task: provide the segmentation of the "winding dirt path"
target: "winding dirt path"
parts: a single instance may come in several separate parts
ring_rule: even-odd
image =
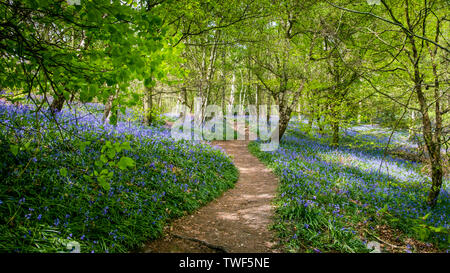
[[[261,162],[248,151],[248,140],[235,140],[233,141],[216,141],[212,143],[223,148],[227,154],[233,157],[233,161],[241,174],[234,188],[227,191],[220,197],[192,214],[176,220],[167,228],[163,238],[148,243],[143,251],[148,253],[152,252],[167,253],[207,253],[215,252],[248,253],[256,253],[279,252],[274,233],[268,229],[272,221],[274,207],[271,200],[275,197],[278,180]]]

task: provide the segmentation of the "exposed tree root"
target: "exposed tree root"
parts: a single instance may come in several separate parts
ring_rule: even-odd
[[[177,238],[185,240],[193,241],[201,244],[207,246],[207,247],[218,251],[221,253],[228,253],[228,252],[223,246],[215,245],[209,243],[202,240],[196,239],[198,238],[187,237],[180,235],[171,233],[170,235]]]

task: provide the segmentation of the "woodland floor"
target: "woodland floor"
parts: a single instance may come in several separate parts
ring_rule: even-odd
[[[213,253],[217,252],[240,253],[264,253],[281,251],[276,241],[276,236],[269,228],[274,216],[274,208],[272,201],[277,191],[278,178],[255,157],[247,150],[248,140],[234,140],[232,141],[215,141],[211,144],[220,146],[233,158],[233,162],[240,172],[240,176],[233,189],[227,191],[223,195],[192,214],[175,220],[166,228],[164,236],[147,244],[142,252],[151,253]]]

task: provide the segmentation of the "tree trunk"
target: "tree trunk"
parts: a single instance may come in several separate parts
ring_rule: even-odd
[[[257,115],[259,118],[259,110],[261,97],[260,93],[260,89],[259,84],[256,84],[255,89],[256,87],[256,96],[255,100],[256,102],[256,107]]]
[[[102,124],[105,124],[109,122],[111,116],[111,112],[112,106],[114,99],[114,94],[111,94],[108,99],[106,105],[105,103],[105,107],[102,119]]]
[[[291,109],[285,109],[284,111],[280,111],[279,128],[279,139],[281,140],[288,126],[290,118],[291,112],[292,112]],[[280,107],[281,109],[281,106]]]
[[[186,106],[188,105],[187,98],[187,91],[185,86],[182,86],[181,89],[181,96],[182,100],[181,105],[181,109],[185,109],[184,106],[188,107]],[[180,113],[180,118],[185,118],[187,115],[187,113],[184,113],[184,111]]]
[[[222,53],[221,57],[222,61],[222,67],[220,75],[221,83],[221,92],[222,102],[221,106],[222,106],[223,117],[227,116],[226,115],[226,85],[225,68],[225,61],[226,61],[225,51],[226,50],[222,49]]]
[[[331,144],[334,148],[335,147],[339,145],[339,122],[335,121],[333,121],[332,124],[332,132],[333,130],[332,136],[332,140]]]
[[[240,105],[244,104],[242,102],[243,88],[244,90],[243,77],[242,70],[240,70],[241,86],[239,93],[239,105]]]
[[[63,94],[61,93],[56,93],[50,106],[50,110],[52,114],[54,114],[61,111],[63,107],[65,100],[65,98]]]
[[[230,105],[231,107],[234,103],[235,91],[235,74],[233,71],[232,80],[231,86],[230,97]]]
[[[162,103],[162,94],[161,91],[158,97],[158,109],[161,109]]]
[[[441,100],[441,96],[439,80],[439,75],[437,69],[436,56],[438,48],[435,46],[434,50],[429,50],[430,54],[432,63],[432,68],[434,80],[434,89],[435,111],[435,120],[436,122],[434,135],[432,139],[434,143],[434,148],[430,155],[431,162],[432,180],[432,188],[430,192],[428,197],[428,201],[429,205],[434,206],[436,205],[437,199],[441,189],[443,181],[443,174],[441,153],[442,139],[442,117],[440,101]],[[436,34],[435,41],[439,42],[440,25],[438,21],[436,28]]]
[[[428,112],[428,104],[422,89],[422,78],[420,75],[418,56],[417,48],[416,48],[414,39],[411,35],[410,40],[413,53],[413,60],[411,60],[414,67],[414,78],[415,90],[419,103],[422,116],[423,134],[424,141],[427,148],[430,159],[432,184],[427,201],[430,206],[434,207],[441,189],[443,177],[442,166],[441,153],[440,149],[441,145],[438,133],[433,136],[433,131],[431,121]],[[439,103],[437,103],[437,107],[439,108]]]
[[[423,61],[421,63],[422,53],[425,45],[423,41],[419,41],[416,45],[416,37],[414,34],[414,30],[419,23],[422,24],[424,29],[428,12],[426,8],[424,14],[420,16],[420,21],[411,20],[410,13],[411,13],[408,0],[404,2],[405,9],[404,9],[407,28],[402,29],[406,36],[407,41],[409,44],[411,55],[408,56],[414,73],[413,77],[414,91],[417,96],[420,108],[420,112],[422,117],[422,130],[425,146],[428,152],[431,168],[432,185],[426,202],[432,207],[436,205],[438,196],[441,190],[443,177],[441,153],[441,115],[439,101],[440,97],[436,95],[439,91],[439,85],[434,86],[438,88],[435,90],[436,124],[435,132],[433,135],[433,126],[428,112],[430,106],[424,93],[422,88],[423,80],[423,75],[420,70],[421,65]],[[431,53],[432,63],[435,64],[433,60],[434,53]],[[438,28],[436,33],[440,33]],[[417,48],[418,44],[422,48]],[[436,39],[440,36],[437,35],[435,39]],[[435,81],[437,80],[436,75],[435,75]],[[437,26],[439,27],[439,21]]]
[[[153,98],[153,88],[151,87],[145,87],[144,104],[144,124],[151,126],[149,125],[151,125],[153,121],[152,118]]]
[[[315,115],[314,111],[314,107],[313,106],[312,108],[310,103],[308,106],[308,125],[307,129],[309,134],[311,132],[314,120],[314,115]]]
[[[324,125],[322,121],[321,120],[321,116],[319,115],[317,115],[316,122],[318,129],[318,133],[322,135],[323,133],[324,135]]]

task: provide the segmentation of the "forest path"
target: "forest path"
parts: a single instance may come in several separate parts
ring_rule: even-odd
[[[166,229],[163,237],[147,244],[143,251],[149,253],[155,252],[164,253],[209,253],[213,252],[250,253],[258,253],[279,252],[275,238],[275,234],[269,230],[269,225],[273,222],[274,208],[272,201],[276,192],[278,181],[277,177],[254,156],[248,150],[248,140],[233,140],[231,141],[214,141],[211,145],[217,145],[233,158],[233,162],[240,172],[239,178],[234,188],[227,191],[220,197],[214,200],[194,213],[175,220]]]

